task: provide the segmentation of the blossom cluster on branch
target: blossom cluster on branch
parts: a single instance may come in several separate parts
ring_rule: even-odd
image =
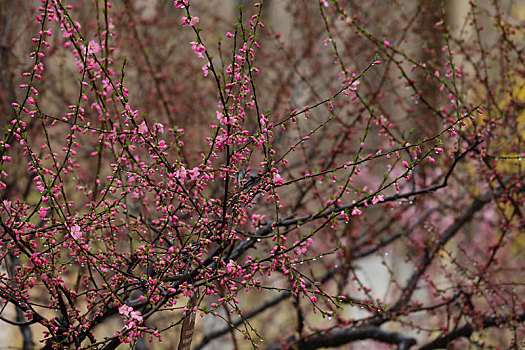
[[[0,137],[0,321],[20,331],[23,349],[116,349],[121,343],[138,348],[203,348],[214,341],[233,348],[315,348],[373,343],[376,348],[518,348],[525,345],[524,267],[524,197],[525,77],[523,4],[500,0],[471,2],[455,15],[459,1],[387,1],[383,4],[339,0],[299,1],[247,1],[230,11],[217,1],[179,0],[168,2],[28,0],[2,5],[0,15],[6,18],[1,41],[0,96],[4,130]]]

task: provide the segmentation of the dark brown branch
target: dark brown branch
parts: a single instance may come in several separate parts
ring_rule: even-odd
[[[413,338],[408,337],[396,332],[390,332],[374,326],[365,326],[367,327],[355,328],[337,329],[325,334],[315,335],[299,339],[293,339],[289,342],[286,342],[286,346],[297,346],[302,350],[311,350],[320,348],[335,347],[347,344],[354,341],[371,339],[379,342],[397,345],[399,350],[407,350],[418,342]],[[275,350],[283,348],[284,343],[275,343],[267,349],[271,350]]]
[[[469,338],[476,329],[474,327],[471,323],[469,323],[455,329],[448,333],[444,333],[440,335],[432,341],[420,347],[419,350],[430,350],[437,349],[446,348],[451,342],[460,338]],[[495,317],[493,316],[483,316],[483,326],[480,328],[483,329],[500,326],[500,324],[504,324],[508,323],[508,319],[504,316]],[[514,320],[519,323],[525,321],[525,311],[515,317]]]

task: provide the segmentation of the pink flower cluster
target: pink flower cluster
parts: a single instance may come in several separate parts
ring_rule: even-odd
[[[183,16],[181,19],[181,25],[184,26],[186,25],[193,26],[197,23],[199,22],[200,18],[196,16],[189,17]]]
[[[71,227],[70,232],[72,237],[76,240],[80,239],[82,236],[81,230],[80,226],[76,225],[75,225]]]
[[[128,328],[135,327],[137,322],[141,323],[140,322],[144,319],[141,315],[140,311],[134,311],[134,309],[130,306],[126,305],[122,305],[118,310],[121,315],[130,320],[130,321],[127,326]]]
[[[175,0],[174,3],[174,7],[177,8],[183,8],[189,6],[189,0]]]
[[[203,54],[206,50],[206,48],[200,43],[194,42],[190,42],[190,43],[192,46],[192,50],[196,53],[199,58],[205,58],[204,54]]]

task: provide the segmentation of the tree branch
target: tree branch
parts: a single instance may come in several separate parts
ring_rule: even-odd
[[[469,338],[476,329],[471,323],[469,323],[455,329],[448,333],[444,333],[440,335],[432,341],[420,347],[419,350],[429,350],[445,348],[453,341],[460,338]],[[508,318],[504,316],[500,316],[496,317],[492,316],[483,316],[483,326],[479,329],[484,329],[498,326],[502,324],[508,323]],[[517,323],[525,321],[525,312],[517,315],[514,319]]]
[[[302,350],[310,350],[329,347],[335,347],[347,344],[354,341],[370,339],[384,343],[397,345],[399,350],[407,350],[418,342],[413,338],[408,337],[396,332],[389,332],[375,326],[365,326],[367,327],[355,328],[338,329],[319,335],[308,336],[300,339],[294,339],[290,342],[285,342],[287,346],[297,346]],[[275,343],[267,349],[274,350],[281,349],[285,344],[281,343]]]

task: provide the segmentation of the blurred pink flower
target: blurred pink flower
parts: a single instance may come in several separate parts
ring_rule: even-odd
[[[87,54],[96,54],[100,52],[100,48],[99,44],[92,40],[90,41],[89,42],[87,48]]]
[[[76,240],[80,239],[82,236],[81,230],[80,226],[76,225],[75,225],[71,227],[71,231],[70,232],[72,237]]]
[[[138,127],[138,133],[141,134],[146,134],[148,132],[148,128],[146,123],[145,122],[144,120]]]

